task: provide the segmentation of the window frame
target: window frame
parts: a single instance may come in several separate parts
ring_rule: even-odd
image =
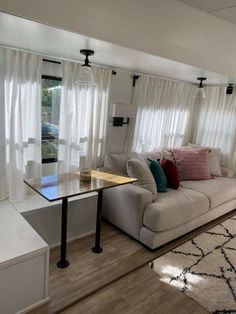
[[[60,82],[62,82],[62,77],[53,76],[47,75],[41,75],[41,80],[45,79],[52,80]],[[46,158],[46,159],[42,157],[41,161],[43,165],[44,164],[49,163],[53,163],[58,162],[58,158]],[[52,137],[49,136],[46,138],[50,139],[54,139],[56,138],[52,136]],[[41,143],[43,140],[43,136],[41,133]],[[41,108],[42,106],[42,100],[41,102]],[[44,140],[46,137],[45,135]]]

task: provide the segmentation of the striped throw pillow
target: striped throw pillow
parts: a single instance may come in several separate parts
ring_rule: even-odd
[[[208,149],[198,149],[188,150],[174,149],[173,152],[177,169],[178,171],[180,180],[204,180],[211,179],[210,168],[209,170],[208,159]]]

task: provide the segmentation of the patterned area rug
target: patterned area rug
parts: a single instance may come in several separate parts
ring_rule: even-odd
[[[152,263],[153,269],[161,276],[161,280],[177,288],[196,301],[210,312],[215,314],[226,313],[236,313],[236,216],[231,217],[208,231],[203,233],[159,258]]]

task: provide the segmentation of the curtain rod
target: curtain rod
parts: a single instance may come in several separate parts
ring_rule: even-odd
[[[133,87],[135,85],[135,81],[141,76],[147,76],[149,77],[161,79],[169,81],[178,82],[187,83],[191,85],[192,85],[196,84],[194,82],[186,81],[187,80],[174,79],[166,77],[157,76],[144,73],[139,72],[135,72],[137,73],[133,75],[133,85],[134,83]],[[196,83],[197,85],[197,82]]]
[[[156,78],[169,81],[178,82],[187,83],[193,86],[198,86],[199,84],[199,82],[192,82],[183,80],[173,79],[165,77],[157,76],[144,73],[138,72],[134,72],[137,73],[133,75],[133,86],[135,86],[136,82],[136,80],[138,80],[140,76],[148,76],[154,78]],[[230,83],[218,84],[206,84],[205,82],[204,87],[212,87],[223,86],[227,87]],[[234,87],[236,84],[232,83]]]
[[[53,60],[51,60],[43,58],[42,60],[45,62],[56,64],[61,64],[61,62]],[[114,70],[112,70],[112,75],[116,75],[118,73]]]

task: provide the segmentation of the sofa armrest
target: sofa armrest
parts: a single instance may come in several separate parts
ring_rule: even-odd
[[[231,169],[226,167],[222,167],[221,165],[221,168],[222,176],[225,177],[231,178],[234,177],[234,171]]]
[[[136,185],[130,184],[120,186],[104,190],[103,199],[103,205],[102,207],[103,217],[116,226],[122,230],[128,233],[134,237],[139,240],[140,230],[143,224],[143,217],[144,211],[147,205],[151,203],[153,198],[151,192]]]

